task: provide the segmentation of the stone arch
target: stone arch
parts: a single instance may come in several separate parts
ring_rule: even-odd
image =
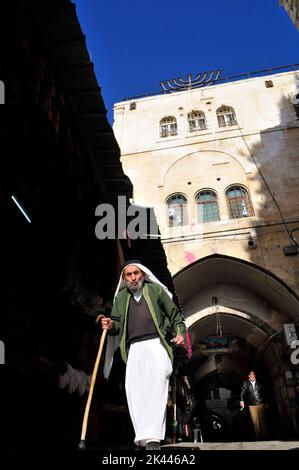
[[[175,166],[176,165],[192,155],[200,154],[204,154],[208,155],[215,154],[223,156],[232,160],[237,164],[238,164],[245,174],[245,170],[240,160],[241,160],[238,156],[225,152],[226,151],[212,149],[206,148],[208,149],[202,149],[194,151],[193,151],[182,156],[176,158],[166,170],[167,171],[161,172],[161,173],[158,184],[158,187],[164,187],[165,185],[166,180],[167,176],[169,173]]]
[[[282,430],[284,436],[288,436],[294,432],[294,409],[293,404],[294,384],[286,379],[292,367],[290,360],[290,352],[286,353],[286,344],[284,334],[284,323],[299,323],[299,299],[289,286],[275,275],[252,263],[224,255],[211,255],[187,266],[174,275],[174,282],[189,329],[193,352],[193,356],[190,365],[195,383],[207,387],[220,376],[223,383],[229,384],[228,388],[236,391],[249,368],[258,368],[267,379],[271,389],[274,404],[277,410],[278,422],[276,431]],[[219,325],[219,318],[223,337],[227,339],[227,349],[217,353],[202,350],[202,338],[219,337],[219,330],[217,331],[217,320]]]

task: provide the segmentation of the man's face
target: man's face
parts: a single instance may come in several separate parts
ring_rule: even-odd
[[[138,267],[134,265],[129,265],[131,266],[126,267],[123,275],[126,285],[130,291],[135,292],[141,289],[143,282],[144,277],[142,272]]]
[[[249,380],[252,382],[256,380],[256,377],[254,372],[252,370],[248,376]]]

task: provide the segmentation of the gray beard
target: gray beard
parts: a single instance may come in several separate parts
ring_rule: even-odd
[[[130,292],[134,294],[135,293],[139,291],[141,291],[144,282],[144,278],[143,278],[137,283],[133,283],[126,281],[125,283]]]

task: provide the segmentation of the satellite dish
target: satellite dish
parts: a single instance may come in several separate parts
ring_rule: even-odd
[[[175,210],[173,208],[169,208],[168,211],[168,217],[171,219],[175,218],[176,214]]]

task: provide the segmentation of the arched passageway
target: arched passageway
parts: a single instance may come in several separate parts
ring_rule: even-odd
[[[270,273],[250,263],[229,257],[214,255],[203,259],[183,269],[174,278],[175,286],[180,299],[190,334],[194,354],[190,363],[190,375],[197,404],[195,412],[201,418],[205,440],[233,440],[248,439],[252,438],[251,422],[246,417],[246,412],[240,413],[239,400],[241,385],[249,370],[254,369],[264,383],[270,411],[272,438],[290,437],[298,434],[298,411],[296,417],[296,383],[299,375],[298,366],[293,365],[290,360],[291,351],[287,344],[283,326],[290,323],[299,324],[299,303],[295,294],[281,281]]]

